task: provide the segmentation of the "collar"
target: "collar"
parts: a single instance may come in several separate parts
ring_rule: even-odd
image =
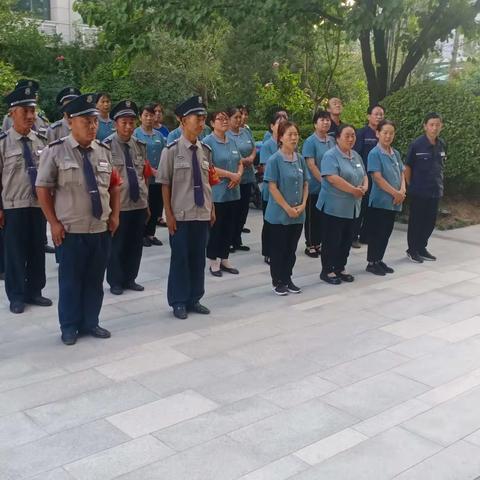
[[[214,132],[211,133],[212,137],[216,142],[220,144],[225,145],[230,142],[229,141],[229,140],[225,132],[225,141],[221,140],[219,137],[218,138]]]
[[[325,139],[323,139],[316,133],[318,132],[314,132],[314,134],[318,141],[319,141],[326,144],[327,143],[328,143],[330,137],[327,132]]]
[[[391,151],[391,152],[386,151],[379,143],[377,145],[380,151],[385,154],[389,156],[394,156],[394,151],[392,147],[390,147]]]
[[[85,148],[88,150],[92,149],[94,142],[93,142],[87,147],[81,147],[80,145],[76,139],[74,138],[72,134],[69,134],[66,138],[66,140],[70,145],[73,148],[71,149],[80,148],[78,147]]]
[[[31,130],[29,131],[27,135],[23,135],[16,131],[13,126],[12,126],[10,130],[10,134],[12,135],[13,139],[19,141],[21,138],[26,137],[33,141],[36,137],[35,133]]]
[[[353,157],[353,150],[350,150],[350,156],[346,154],[336,145],[335,148],[336,148],[338,153],[344,158],[350,160],[348,161],[352,161]]]
[[[190,149],[191,146],[194,145],[200,148],[201,144],[200,140],[197,138],[195,143],[190,142],[182,133],[182,134],[179,139],[179,141],[186,149]]]

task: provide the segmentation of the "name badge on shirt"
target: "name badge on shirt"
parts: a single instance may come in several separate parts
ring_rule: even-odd
[[[238,151],[234,150],[232,150],[232,154],[238,154]]]
[[[41,156],[40,155],[43,150],[44,149],[37,149],[36,152],[37,156]]]
[[[361,166],[361,165],[357,163],[355,166],[357,167],[355,168],[360,168]]]
[[[303,173],[303,169],[300,168],[298,169],[299,173]]]
[[[100,172],[109,172],[108,165],[108,163],[106,162],[99,162],[97,169]]]
[[[446,155],[446,153],[442,151],[441,154],[440,152],[441,157],[445,157]]]

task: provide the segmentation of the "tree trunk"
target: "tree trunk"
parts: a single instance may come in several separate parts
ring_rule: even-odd
[[[378,103],[380,99],[378,86],[377,83],[377,74],[373,63],[370,42],[370,30],[366,31],[362,31],[359,38],[361,47],[362,61],[367,81],[367,85],[369,96],[369,100],[370,104]]]

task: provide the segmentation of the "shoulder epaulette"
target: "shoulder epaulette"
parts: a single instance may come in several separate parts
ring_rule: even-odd
[[[61,120],[57,120],[57,121],[51,124],[50,123],[50,128],[54,129],[58,127],[62,124],[62,121]]]
[[[44,141],[48,141],[47,137],[41,133],[40,133],[37,131],[33,131],[37,137],[43,140]]]
[[[95,142],[99,145],[109,150],[110,150],[110,146],[97,139],[95,139]]]
[[[46,116],[42,113],[37,112],[37,116],[46,122],[49,122]]]
[[[0,132],[0,140],[1,140],[7,137],[7,132]]]
[[[212,148],[207,144],[202,142],[201,140],[200,143],[203,147],[207,148],[210,152],[212,152]]]
[[[178,144],[179,140],[178,138],[177,140],[175,140],[172,142],[168,144],[167,144],[166,148],[169,149],[177,144]]]
[[[47,146],[50,147],[60,144],[64,142],[64,139],[62,138],[60,138],[52,142]]]
[[[104,139],[102,143],[108,145],[112,142],[112,138],[110,137],[108,137]]]

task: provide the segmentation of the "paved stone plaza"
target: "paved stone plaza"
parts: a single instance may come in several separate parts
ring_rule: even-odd
[[[397,272],[383,279],[364,272],[366,248],[352,251],[349,267],[357,280],[351,285],[331,286],[319,281],[320,262],[305,256],[301,244],[294,279],[305,293],[281,298],[271,292],[269,272],[260,255],[261,215],[253,210],[248,223],[254,232],[243,237],[253,252],[233,254],[233,263],[241,270],[240,276],[208,277],[205,304],[214,311],[209,317],[193,315],[184,321],[174,319],[166,303],[166,280],[169,258],[169,246],[145,248],[139,282],[147,286],[144,293],[129,292],[118,298],[106,292],[101,324],[113,332],[110,341],[82,337],[74,347],[66,347],[60,341],[55,308],[27,308],[25,315],[10,315],[3,291],[0,315],[0,479],[76,480],[374,480],[378,479],[417,480],[468,480],[480,476],[480,226],[439,233],[431,241],[431,251],[440,258],[436,263],[412,264],[405,258],[405,231],[396,230],[385,259]],[[57,269],[50,254],[46,295],[57,299]],[[166,242],[168,231],[159,228],[159,237]]]

